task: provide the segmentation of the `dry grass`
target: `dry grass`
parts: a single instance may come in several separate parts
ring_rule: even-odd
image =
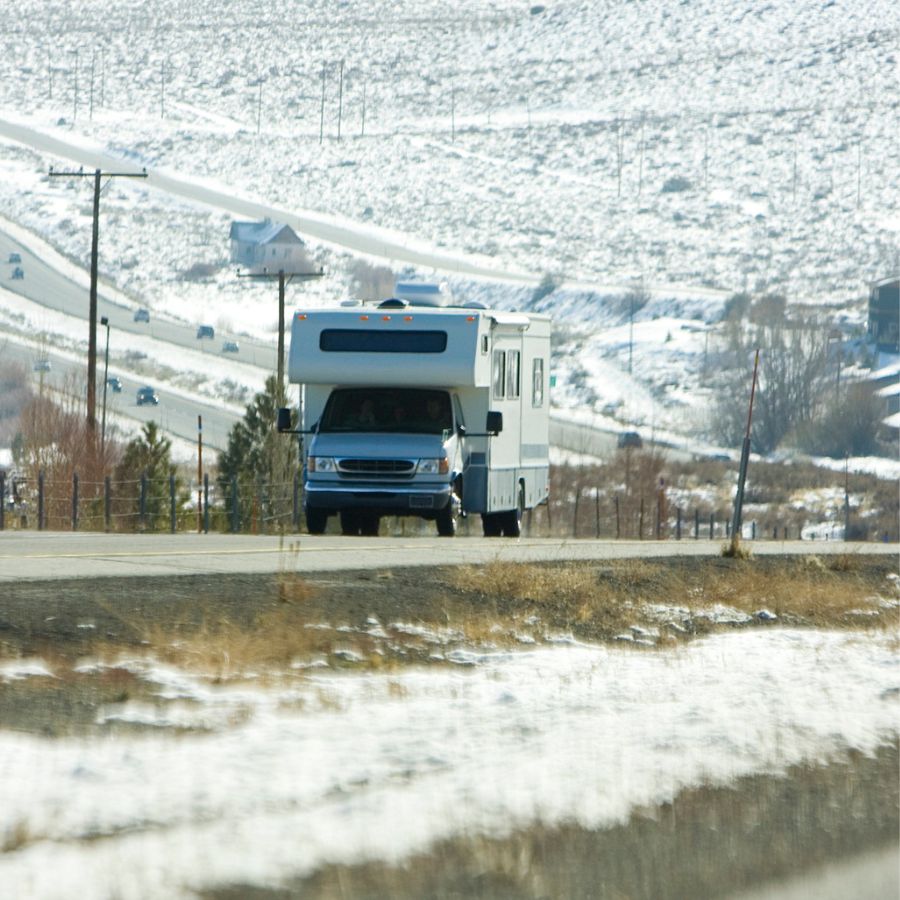
[[[480,567],[464,567],[453,578],[453,586],[459,590],[515,602],[519,607],[553,613],[558,623],[586,629],[587,636],[605,638],[624,626],[647,624],[646,609],[649,604],[687,608],[696,620],[717,603],[751,615],[765,608],[790,624],[845,628],[897,626],[898,620],[898,589],[881,573],[871,571],[868,560],[847,554],[833,558],[805,557],[777,562],[738,558],[700,566],[638,560],[627,560],[602,564],[524,565],[496,562]],[[709,630],[708,619],[699,630]]]

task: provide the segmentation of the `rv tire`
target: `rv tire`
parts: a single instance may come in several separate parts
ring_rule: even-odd
[[[445,508],[437,513],[436,520],[437,531],[439,536],[444,537],[454,537],[457,533],[458,504],[453,496]]]
[[[365,513],[358,514],[359,528],[359,533],[364,536],[378,536],[380,528],[380,518],[377,514]]]
[[[305,512],[307,529],[308,533],[314,535],[319,535],[324,533],[326,529],[328,516],[324,511],[316,509],[307,509]]]
[[[504,514],[482,514],[482,521],[483,533],[485,537],[497,537],[501,535],[502,531],[502,527],[501,516]]]
[[[358,536],[361,532],[361,522],[359,514],[354,510],[342,510],[339,514],[341,533],[344,536]]]
[[[524,485],[520,484],[516,508],[502,514],[502,532],[504,536],[517,538],[521,536],[522,524],[523,519],[525,502],[524,491]]]

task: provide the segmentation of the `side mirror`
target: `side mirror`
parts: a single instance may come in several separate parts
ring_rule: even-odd
[[[291,412],[290,408],[279,408],[277,414],[276,426],[278,432],[282,433],[291,431]]]
[[[466,436],[466,426],[460,423],[457,427],[457,435],[461,438]]]
[[[502,412],[498,411],[490,411],[487,413],[486,426],[486,430],[489,434],[496,435],[503,431],[503,419]]]

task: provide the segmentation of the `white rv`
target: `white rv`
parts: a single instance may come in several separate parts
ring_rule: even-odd
[[[485,536],[519,536],[523,511],[544,502],[548,497],[550,320],[546,316],[488,311],[482,308],[417,305],[398,297],[375,305],[296,311],[292,318],[289,364],[289,381],[301,384],[301,432],[309,436],[303,443],[303,503],[309,532],[324,533],[329,516],[339,515],[343,534],[377,534],[381,515],[412,515],[435,521],[439,535],[455,535],[458,515],[481,514]],[[284,411],[279,419],[279,429],[286,429]]]

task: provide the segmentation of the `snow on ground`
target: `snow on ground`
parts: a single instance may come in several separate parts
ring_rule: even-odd
[[[122,661],[158,684],[160,695],[180,702],[158,710],[126,703],[105,710],[104,719],[157,724],[159,733],[94,740],[48,739],[0,732],[0,764],[4,786],[0,833],[28,834],[30,843],[0,856],[0,882],[22,897],[186,897],[206,886],[236,881],[273,885],[330,861],[395,860],[456,832],[500,834],[537,820],[599,827],[624,820],[635,806],[661,804],[686,785],[722,784],[750,772],[777,772],[802,761],[821,761],[849,746],[867,754],[897,736],[898,663],[891,636],[762,629],[711,636],[676,650],[632,650],[570,643],[511,652],[481,651],[460,658],[464,665],[380,674],[309,673],[264,687],[249,683],[226,687],[173,669]],[[206,728],[205,733],[167,735],[164,725]],[[34,665],[0,677],[41,675]]]
[[[124,0],[80,0],[48,15],[37,0],[18,6],[18,27],[0,39],[0,96],[5,120],[197,184],[373,238],[477,261],[499,273],[529,273],[531,282],[462,279],[450,263],[440,272],[414,271],[394,252],[353,253],[305,235],[328,276],[291,294],[290,303],[334,303],[353,291],[351,268],[358,259],[391,266],[399,276],[450,276],[458,293],[502,307],[527,305],[541,275],[550,274],[557,289],[536,306],[584,330],[584,341],[559,368],[556,404],[615,406],[618,421],[693,432],[704,426],[706,335],[732,291],[782,292],[793,302],[829,309],[850,331],[863,325],[866,283],[899,268],[900,151],[891,131],[898,61],[890,0],[864,0],[848,15],[839,5],[779,0],[760,8],[705,2],[673,7],[664,0],[601,7],[568,0],[542,6],[469,0],[449,6],[428,0],[285,3],[278,18],[294,24],[291,51],[264,39],[271,6],[251,0],[224,13],[211,0],[155,2],[139,17]],[[103,189],[100,267],[130,299],[163,314],[268,338],[275,328],[271,286],[237,279],[229,262],[229,215],[220,208],[183,201],[129,179],[114,179]],[[84,180],[47,179],[47,167],[61,160],[6,139],[0,142],[0,203],[6,215],[86,266],[90,240],[90,193]],[[635,317],[632,378],[627,375],[622,297],[641,285],[652,299]],[[338,137],[338,59],[344,60]],[[196,263],[209,269],[201,278],[187,276]],[[320,120],[323,70],[326,108]]]

